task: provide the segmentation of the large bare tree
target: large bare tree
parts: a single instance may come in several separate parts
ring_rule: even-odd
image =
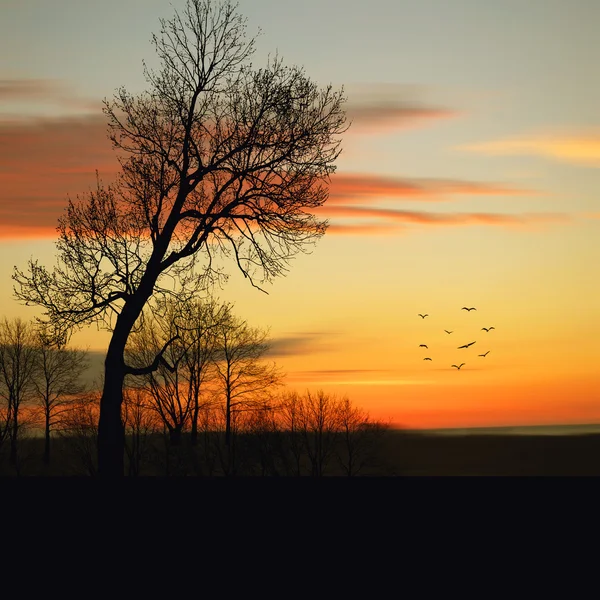
[[[247,39],[245,21],[234,5],[206,0],[188,0],[183,13],[161,22],[160,34],[152,38],[161,65],[156,71],[143,67],[150,89],[134,97],[123,88],[105,106],[112,141],[120,156],[121,172],[114,185],[104,185],[99,179],[96,190],[68,202],[66,213],[58,222],[57,263],[52,270],[32,259],[25,270],[15,269],[15,294],[19,300],[44,307],[46,320],[62,331],[97,322],[112,332],[106,356],[98,435],[98,463],[100,476],[123,476],[124,432],[121,416],[124,377],[152,372],[162,361],[161,351],[144,368],[127,365],[123,356],[127,340],[149,300],[160,294],[191,294],[209,276],[224,273],[216,258],[231,255],[245,276],[256,286],[286,271],[291,258],[325,233],[326,224],[311,213],[328,199],[328,180],[340,151],[340,135],[346,129],[343,92],[315,84],[297,67],[286,67],[278,57],[269,60],[264,68],[256,69],[248,62],[254,51],[254,38]]]

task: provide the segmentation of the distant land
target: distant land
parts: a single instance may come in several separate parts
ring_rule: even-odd
[[[600,423],[592,423],[590,424],[565,424],[522,426],[483,427],[461,428],[452,428],[430,429],[404,430],[422,434],[455,436],[476,435],[525,435],[529,436],[534,435],[550,436],[563,435],[584,435],[600,433]]]

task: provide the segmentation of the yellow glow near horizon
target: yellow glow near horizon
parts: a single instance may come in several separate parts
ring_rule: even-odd
[[[600,134],[590,135],[560,135],[554,136],[549,135],[541,136],[524,137],[501,140],[463,146],[461,149],[491,154],[504,155],[538,155],[552,158],[558,160],[575,163],[587,164],[591,166],[600,167]]]

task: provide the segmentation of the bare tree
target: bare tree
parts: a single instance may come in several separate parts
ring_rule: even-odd
[[[189,383],[186,379],[181,364],[187,349],[180,336],[177,320],[177,305],[172,302],[166,302],[161,309],[143,321],[141,327],[131,335],[126,351],[127,362],[133,366],[148,364],[159,354],[162,359],[156,369],[131,381],[131,387],[138,387],[143,389],[147,395],[150,405],[158,415],[167,432],[170,445],[177,446],[181,444],[182,434],[190,419],[193,404]]]
[[[260,476],[275,476],[285,473],[285,466],[283,470],[281,465],[283,457],[282,447],[283,433],[280,428],[276,413],[276,406],[268,405],[249,414],[245,426],[245,432],[247,436],[245,447],[245,452],[248,456],[249,462],[258,464]]]
[[[377,444],[383,435],[386,429],[382,422],[372,420],[367,412],[360,408],[353,406],[350,400],[345,397],[341,401],[339,407],[339,430],[340,436],[337,453],[339,463],[347,476],[354,476],[375,460]]]
[[[198,445],[198,427],[201,410],[212,403],[211,399],[200,400],[206,386],[214,377],[214,370],[213,366],[218,336],[218,327],[222,320],[227,317],[231,307],[227,304],[220,304],[216,299],[209,297],[205,300],[195,300],[179,303],[177,320],[180,342],[185,349],[180,366],[187,382],[188,393],[191,403],[191,445]]]
[[[68,451],[68,455],[74,461],[71,467],[78,475],[83,470],[87,475],[94,476],[98,474],[97,454],[98,420],[100,405],[100,396],[94,392],[81,395],[71,403],[62,416],[59,433]]]
[[[275,386],[280,385],[283,376],[275,364],[265,363],[262,359],[269,346],[268,341],[268,332],[259,328],[252,328],[244,321],[228,311],[227,316],[222,318],[217,327],[217,349],[214,362],[219,390],[224,400],[225,428],[224,438],[228,468],[233,468],[232,432],[235,424],[236,415],[245,411],[262,409],[268,406],[270,399],[269,392]]]
[[[43,417],[45,441],[43,459],[47,466],[50,462],[50,444],[51,432],[74,397],[83,393],[84,386],[81,380],[81,376],[88,366],[86,352],[80,349],[65,347],[60,340],[53,338],[47,328],[42,326],[35,332],[36,351],[32,381],[35,399],[41,409]]]
[[[7,436],[10,440],[10,465],[17,465],[18,459],[18,439],[20,424],[20,414],[23,404],[30,398],[35,361],[35,340],[32,324],[19,318],[10,320],[5,317],[0,323],[0,399],[2,403],[0,429],[0,442],[4,441]]]
[[[96,191],[68,203],[66,214],[59,220],[58,263],[52,270],[31,259],[25,272],[15,268],[15,296],[22,301],[44,307],[46,320],[62,331],[97,322],[112,331],[105,362],[105,376],[100,410],[98,455],[100,475],[123,476],[124,438],[121,409],[125,376],[152,373],[162,363],[162,350],[143,369],[127,365],[123,356],[129,335],[150,299],[160,293],[193,293],[206,278],[223,274],[214,259],[229,255],[254,286],[284,273],[294,255],[305,250],[325,232],[326,222],[317,219],[311,211],[326,202],[328,180],[340,151],[340,136],[346,129],[343,92],[317,86],[298,67],[286,67],[279,58],[270,59],[265,67],[257,70],[248,62],[254,50],[254,40],[245,38],[245,21],[234,5],[206,0],[187,0],[184,12],[161,22],[160,35],[152,37],[161,65],[157,72],[143,67],[150,90],[134,97],[123,88],[104,106],[114,147],[120,152],[121,173],[114,185],[104,186],[99,179]]]
[[[335,395],[326,394],[323,390],[319,390],[315,393],[307,392],[301,399],[300,407],[301,411],[300,417],[302,434],[305,450],[311,463],[311,474],[316,477],[321,477],[325,475],[327,466],[334,455],[341,421],[340,416],[340,404]]]
[[[144,390],[139,388],[124,388],[123,418],[126,435],[126,452],[128,459],[128,476],[139,476],[142,471],[144,461],[149,460],[151,436],[159,431],[151,404]]]
[[[306,420],[304,416],[304,404],[301,396],[295,391],[291,391],[284,394],[278,404],[277,414],[284,437],[283,452],[282,452],[286,467],[288,472],[296,476],[302,475],[303,459],[305,455],[304,430],[306,426]]]

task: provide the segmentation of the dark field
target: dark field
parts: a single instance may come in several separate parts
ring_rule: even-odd
[[[558,435],[514,435],[494,434],[444,435],[388,430],[373,446],[360,456],[358,476],[600,476],[600,434]],[[30,438],[22,441],[18,471],[10,465],[4,451],[0,461],[0,476],[83,476],[95,474],[95,448],[93,439],[72,439],[58,438],[54,441],[52,462],[48,467],[42,464],[42,439]],[[160,437],[147,441],[136,470],[130,471],[129,475],[164,476],[199,476],[220,477],[224,475],[220,467],[223,449],[218,449],[220,436],[214,434],[211,444],[193,448],[184,442],[179,448],[172,448]],[[236,448],[237,456],[236,475],[263,477],[296,475],[282,457],[281,448],[275,445],[270,449],[261,444],[262,449],[258,448],[257,439],[239,437]],[[324,476],[344,476],[342,462],[337,454],[333,454],[325,460]],[[304,456],[301,476],[311,476],[310,461]]]
[[[396,434],[388,438],[388,456],[397,474],[413,476],[427,475],[454,476],[491,476],[600,476],[600,434],[564,435],[471,435],[459,436]]]

